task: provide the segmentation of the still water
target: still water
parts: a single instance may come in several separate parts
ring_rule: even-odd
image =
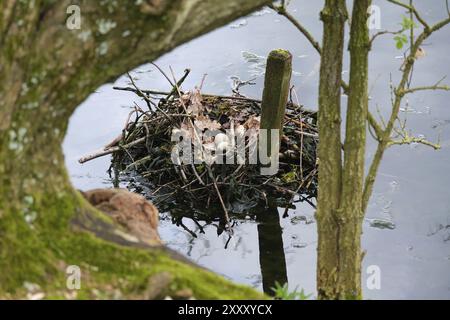
[[[407,117],[411,134],[422,135],[432,141],[440,141],[443,147],[439,152],[423,146],[399,146],[391,148],[384,157],[364,225],[363,249],[367,251],[363,264],[363,278],[364,296],[369,299],[385,299],[450,298],[450,114],[450,93],[422,92],[409,97],[403,106],[401,117]],[[184,227],[172,224],[169,214],[161,213],[160,234],[168,246],[184,254],[194,261],[234,281],[250,285],[260,290],[269,288],[275,280],[288,283],[291,290],[297,287],[315,295],[315,277],[317,234],[313,208],[305,203],[298,203],[295,210],[290,210],[288,219],[280,217],[284,209],[260,209],[261,216],[258,220],[244,219],[237,221],[231,241],[226,234],[217,235],[217,226],[198,224],[187,218],[183,220]],[[268,9],[264,9],[181,46],[157,60],[157,64],[167,70],[170,65],[180,77],[186,67],[193,70],[183,86],[187,90],[199,84],[204,74],[208,74],[202,90],[207,93],[230,94],[231,77],[236,76],[243,80],[255,78],[256,85],[243,88],[242,92],[251,97],[261,97],[265,56],[274,48],[285,48],[293,53],[293,83],[301,103],[314,110],[317,104],[319,57],[298,31],[287,20]],[[106,84],[93,93],[76,111],[71,119],[64,145],[67,166],[74,185],[83,190],[99,187],[111,187],[112,183],[106,172],[111,160],[107,157],[95,160],[83,165],[78,164],[77,159],[84,154],[103,146],[120,133],[133,102],[142,103],[132,94],[112,90],[113,85],[127,86],[128,79],[121,77],[113,84]],[[399,81],[402,51],[395,48],[394,40],[389,35],[376,41],[370,59],[370,108],[375,113],[378,108],[382,116],[388,113],[390,106],[389,78]],[[427,54],[415,65],[413,86],[434,84],[444,76],[450,74],[450,27],[429,38],[424,47]],[[321,24],[318,19],[322,1],[292,0],[288,10],[307,27],[317,39],[321,39]],[[131,72],[142,88],[168,90],[166,80],[150,65],[144,65]],[[373,1],[381,10],[381,29],[398,30],[403,11],[383,1]],[[433,22],[445,17],[445,0],[415,1],[428,21]],[[372,264],[381,269],[381,289],[371,291],[366,287],[367,269]],[[373,153],[375,142],[368,138],[368,164]],[[373,219],[383,220],[385,228],[372,224]],[[343,74],[348,77],[348,62]]]

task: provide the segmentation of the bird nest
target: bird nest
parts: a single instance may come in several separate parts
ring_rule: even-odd
[[[224,213],[227,222],[231,213],[242,213],[257,205],[266,204],[275,199],[278,205],[283,204],[288,208],[295,201],[308,200],[316,196],[317,184],[317,170],[316,151],[318,140],[315,112],[309,111],[291,101],[287,102],[280,144],[278,171],[272,175],[261,174],[262,165],[251,161],[251,152],[255,150],[254,140],[247,133],[252,132],[258,136],[261,112],[261,101],[245,97],[236,92],[231,96],[223,96],[203,94],[199,88],[189,91],[181,91],[179,85],[185,77],[172,87],[171,92],[161,92],[139,89],[130,76],[132,87],[114,88],[133,92],[144,100],[147,105],[144,109],[136,104],[129,116],[122,134],[100,152],[81,160],[83,162],[107,153],[113,154],[111,167],[119,178],[133,184],[138,192],[145,189],[156,205],[171,203],[188,203],[192,208],[199,207],[220,206]],[[245,131],[243,141],[244,147],[239,154],[234,139],[230,132],[237,136]],[[188,148],[193,152],[180,151],[180,144]],[[215,135],[204,135],[213,131]],[[244,149],[245,156],[241,157]]]

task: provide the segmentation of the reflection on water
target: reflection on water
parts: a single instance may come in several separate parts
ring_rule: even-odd
[[[414,94],[403,107],[402,117],[407,117],[409,127],[414,135],[423,135],[434,142],[440,137],[443,149],[437,152],[422,146],[393,147],[385,155],[364,224],[363,247],[366,251],[363,269],[371,265],[379,266],[382,274],[380,290],[368,290],[363,286],[365,297],[370,299],[385,298],[450,298],[450,192],[450,122],[449,95],[440,92]],[[243,217],[235,221],[234,236],[230,239],[227,233],[218,234],[218,222],[208,223],[182,217],[180,225],[172,224],[172,215],[162,212],[160,232],[167,245],[185,254],[198,263],[235,281],[251,285],[261,290],[273,286],[272,282],[288,280],[290,289],[304,288],[306,293],[315,293],[316,243],[317,239],[313,208],[305,203],[298,203],[296,209],[290,210],[288,218],[281,218],[284,209],[261,210],[257,219]],[[184,84],[184,88],[192,88],[201,81],[204,73],[208,74],[204,87],[205,93],[230,94],[230,77],[235,76],[245,81],[256,77],[256,85],[244,87],[242,92],[252,97],[261,97],[263,77],[257,70],[258,61],[250,62],[251,56],[264,57],[274,48],[286,48],[294,54],[293,67],[298,74],[292,78],[301,103],[311,108],[316,107],[318,82],[319,57],[309,45],[287,21],[265,9],[180,47],[156,61],[162,67],[170,65],[180,75],[187,66],[193,71]],[[111,181],[106,173],[109,166],[109,158],[98,159],[81,166],[76,162],[80,156],[109,142],[120,132],[133,101],[140,103],[133,94],[112,91],[112,83],[101,87],[74,113],[65,143],[66,160],[73,183],[80,189],[111,186]],[[382,115],[388,114],[390,105],[389,82],[391,72],[395,82],[398,78],[399,54],[390,35],[375,42],[370,64],[371,109],[375,112],[378,107]],[[426,42],[427,57],[421,59],[415,67],[414,86],[434,84],[445,75],[450,75],[449,29],[438,33]],[[323,1],[292,0],[290,11],[308,27],[316,38],[320,40],[321,26],[318,17]],[[166,89],[166,82],[150,65],[145,65],[132,72],[142,88]],[[381,0],[373,0],[381,8],[382,28],[397,30],[403,11]],[[426,20],[435,21],[445,14],[441,1],[416,1]],[[373,154],[375,143],[368,141],[368,162]],[[115,83],[120,86],[127,85],[124,76]],[[387,227],[380,229],[380,220]],[[363,271],[363,285],[367,276]],[[187,212],[191,208],[179,208]]]
[[[250,209],[244,216],[232,217],[231,223],[232,227],[232,233],[226,232],[222,209],[219,205],[201,210],[179,205],[167,208],[162,223],[162,230],[166,231],[169,222],[171,227],[176,226],[185,231],[192,238],[188,241],[187,250],[182,250],[189,256],[195,258],[198,263],[205,264],[202,260],[211,254],[208,250],[212,251],[211,242],[215,240],[208,238],[211,230],[215,230],[214,238],[221,239],[218,244],[224,252],[225,256],[221,262],[224,268],[228,268],[232,264],[240,264],[239,260],[250,259],[243,256],[236,260],[228,259],[228,252],[233,251],[241,251],[245,247],[249,249],[249,245],[255,245],[254,249],[246,250],[253,260],[253,254],[258,254],[260,276],[258,286],[262,286],[263,291],[270,295],[274,294],[273,289],[276,283],[283,284],[288,283],[285,248],[283,237],[283,229],[280,222],[281,218],[276,205],[270,203],[269,207],[259,206]],[[195,248],[201,240],[205,240],[204,245],[208,248],[201,256],[197,256]],[[257,226],[251,230],[252,244],[244,243],[248,240],[242,228],[246,229],[248,225]],[[304,248],[308,244],[292,241],[292,248]],[[172,239],[173,233],[166,237],[162,234],[163,239]],[[292,240],[296,240],[297,236],[292,236]],[[299,223],[296,220],[293,224]],[[295,216],[299,218],[305,216]]]
[[[263,291],[269,294],[273,294],[272,288],[275,286],[275,283],[283,284],[288,283],[287,272],[285,257],[282,234],[282,229],[280,225],[280,216],[279,218],[277,207],[272,205],[268,208],[258,208],[256,214],[258,226],[259,257],[262,279]]]

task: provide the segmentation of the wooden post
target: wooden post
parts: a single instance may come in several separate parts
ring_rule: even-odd
[[[262,102],[261,122],[260,129],[267,129],[267,136],[260,134],[260,145],[267,143],[267,156],[273,159],[273,156],[278,156],[282,131],[284,115],[290,88],[290,84],[292,69],[292,56],[289,51],[279,49],[271,51],[267,59],[267,62]],[[270,129],[275,129],[280,130],[279,135],[280,139],[274,144],[270,143],[272,134]],[[276,149],[272,153],[272,148]],[[260,155],[261,158],[261,150]]]

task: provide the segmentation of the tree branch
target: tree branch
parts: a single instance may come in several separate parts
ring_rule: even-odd
[[[446,85],[440,85],[441,83],[446,77],[443,77],[443,78],[431,86],[424,86],[412,88],[407,88],[409,89],[399,91],[399,94],[404,95],[411,93],[418,92],[416,91],[435,90],[439,90],[450,91],[450,87]]]
[[[414,43],[411,43],[411,48],[408,56],[406,57],[402,71],[402,77],[398,86],[393,90],[394,94],[394,98],[391,115],[385,128],[382,133],[381,138],[374,156],[364,183],[364,191],[362,207],[364,211],[366,210],[372,191],[378,169],[385,150],[392,142],[391,135],[400,110],[402,100],[406,92],[413,90],[412,92],[418,91],[420,90],[410,89],[408,88],[409,78],[412,72],[414,64],[416,60],[415,56],[417,51],[426,39],[433,33],[450,23],[450,15],[449,18],[443,20],[430,27],[426,24],[426,26],[422,33],[418,36]],[[406,5],[398,1],[392,0],[387,0],[400,5],[412,11],[416,17],[420,16],[413,6]],[[428,145],[435,148],[438,145],[417,140],[417,138],[410,138],[405,141],[417,142]],[[409,40],[413,41],[414,39]]]
[[[390,140],[387,145],[387,147],[389,147],[393,145],[407,145],[415,143],[422,144],[430,147],[436,150],[442,149],[439,143],[433,143],[423,138],[414,137],[408,135],[399,140]]]
[[[380,141],[383,135],[383,130],[382,128],[371,112],[368,112],[368,120],[369,124],[373,129],[375,133],[376,137],[377,140]]]
[[[406,4],[400,1],[396,0],[389,0],[387,1],[402,7],[413,13],[417,20],[422,24],[425,29],[426,30],[430,30],[430,26],[429,25],[421,16],[415,8],[414,6]]]
[[[382,35],[388,34],[395,35],[399,34],[403,32],[403,30],[394,31],[384,30],[385,31],[380,31],[373,35],[370,40],[369,43],[370,47],[372,47],[373,43],[376,39],[377,38]]]
[[[435,85],[433,86],[423,86],[419,87],[411,88],[404,90],[400,91],[399,94],[404,94],[402,95],[413,93],[420,91],[433,90],[439,90],[450,91],[450,87],[448,86],[441,86]]]
[[[276,6],[272,4],[268,6],[279,14],[284,16],[285,17],[302,33],[316,50],[320,55],[322,51],[322,50],[319,43],[318,43],[307,29],[301,25],[299,21],[289,13],[288,13],[284,4],[280,6]]]

